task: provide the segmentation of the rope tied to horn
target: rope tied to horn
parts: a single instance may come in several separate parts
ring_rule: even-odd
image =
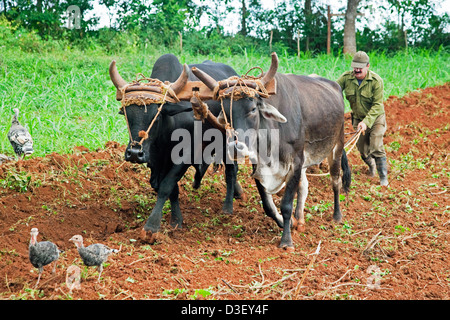
[[[162,80],[145,77],[142,73],[136,74],[136,79],[120,88],[121,96],[122,94],[121,105],[121,109],[132,104],[145,105],[153,103],[160,104],[164,103],[168,100],[171,102],[180,102],[176,94],[171,87],[171,83],[160,81]],[[145,83],[141,82],[143,81],[148,81]],[[139,75],[143,77],[138,78]]]
[[[263,71],[261,67],[257,66],[249,69],[244,75],[240,76],[232,76],[224,80],[218,81],[216,86],[213,91],[213,96],[215,100],[227,98],[234,100],[239,100],[243,98],[253,98],[258,95],[264,98],[269,97],[269,93],[264,85],[261,80],[263,76]],[[251,71],[255,69],[261,70],[260,76],[255,76],[249,75],[250,70]]]
[[[130,141],[132,146],[140,145],[142,149],[145,140],[148,139],[150,131],[161,112],[164,105],[168,100],[168,96],[169,94],[174,101],[180,101],[177,97],[175,93],[171,88],[171,83],[167,82],[163,82],[160,80],[146,77],[141,73],[137,73],[136,79],[122,87],[120,90],[122,96],[121,105],[121,109],[124,114],[127,126]],[[161,105],[157,108],[157,112],[146,131],[141,130],[139,133],[140,141],[138,142],[133,139],[126,110],[127,106],[134,104],[145,107],[145,112],[147,112],[147,104],[152,104],[152,103]],[[137,91],[129,91],[132,86],[139,86],[139,92],[143,91],[147,91],[151,94],[145,96],[141,93],[133,94]],[[160,88],[159,92],[154,89],[156,88]],[[143,80],[147,81],[146,83],[142,83]],[[137,77],[141,75],[141,79]]]
[[[224,80],[218,81],[218,82],[213,91],[213,96],[215,100],[220,100],[222,112],[225,123],[225,128],[227,135],[227,142],[231,137],[237,138],[237,133],[233,126],[233,119],[232,115],[233,109],[233,102],[245,98],[254,98],[258,96],[265,98],[269,97],[269,94],[261,80],[263,76],[263,71],[261,67],[257,66],[251,68],[243,75],[241,77],[237,76],[232,76]],[[228,121],[223,104],[223,99],[230,99],[230,121]],[[255,69],[259,69],[261,72],[259,76],[253,76],[248,74]]]

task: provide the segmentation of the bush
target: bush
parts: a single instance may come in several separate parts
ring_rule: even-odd
[[[183,50],[195,55],[204,55],[219,54],[223,54],[227,46],[225,39],[219,34],[215,30],[208,35],[205,31],[194,31],[186,34],[183,38]]]
[[[14,29],[11,25],[11,23],[5,18],[6,17],[0,16],[0,45],[7,45],[14,41],[15,37],[14,36]]]
[[[45,45],[43,41],[39,35],[34,31],[28,31],[20,28],[20,32],[16,32],[19,42],[18,43],[21,50],[25,52],[35,52],[40,53],[44,51],[44,47]]]

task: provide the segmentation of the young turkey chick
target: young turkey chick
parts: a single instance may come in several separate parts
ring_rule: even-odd
[[[32,228],[30,234],[31,234],[31,238],[29,246],[29,257],[31,264],[35,267],[39,269],[39,274],[37,282],[35,288],[38,285],[44,266],[49,264],[55,260],[55,263],[52,272],[55,272],[56,265],[56,261],[59,257],[60,251],[54,243],[47,241],[37,242],[38,228]]]
[[[103,263],[107,261],[108,256],[112,253],[116,253],[121,251],[116,249],[112,249],[103,244],[98,243],[94,244],[84,247],[83,241],[83,237],[80,235],[75,235],[68,241],[73,241],[76,246],[80,256],[83,262],[86,266],[97,266],[99,270],[98,282],[103,270]]]

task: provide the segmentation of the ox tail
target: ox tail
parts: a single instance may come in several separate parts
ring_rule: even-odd
[[[343,191],[347,194],[349,191],[351,183],[351,172],[346,153],[345,149],[343,149],[343,151],[341,159],[341,167],[343,171],[342,182]]]

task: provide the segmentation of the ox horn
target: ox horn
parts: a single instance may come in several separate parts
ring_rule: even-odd
[[[182,72],[179,77],[171,86],[171,88],[175,94],[177,94],[181,92],[182,90],[186,85],[188,80],[188,76],[189,68],[186,63],[185,65],[184,63]]]
[[[191,70],[193,74],[207,86],[210,90],[214,91],[216,87],[218,84],[216,80],[211,77],[211,76],[199,69],[193,66]]]
[[[114,59],[110,64],[109,68],[109,72],[111,80],[117,89],[119,90],[124,87],[127,83],[120,75],[118,72],[116,65],[116,61]]]
[[[279,62],[278,59],[277,55],[274,51],[271,55],[272,59],[271,65],[268,71],[261,80],[262,84],[265,86],[273,79],[277,71]]]

